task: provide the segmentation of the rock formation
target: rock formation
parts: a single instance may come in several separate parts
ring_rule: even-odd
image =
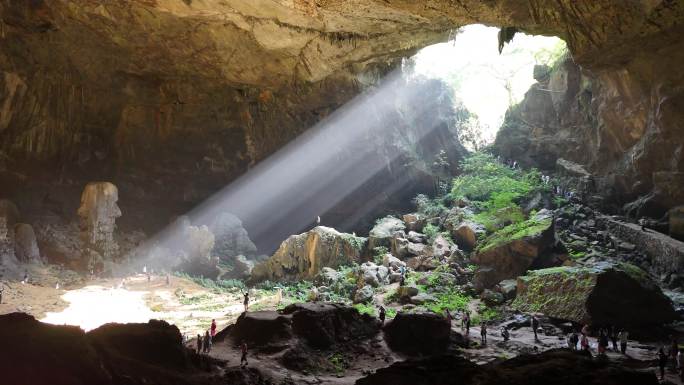
[[[229,261],[238,255],[242,255],[246,257],[252,257],[256,256],[257,248],[251,240],[245,228],[243,227],[242,222],[238,217],[230,213],[221,212],[208,227],[214,235],[215,239],[212,255],[223,260]]]
[[[322,226],[317,227],[305,233],[291,236],[283,242],[278,250],[268,260],[256,265],[252,271],[251,280],[255,282],[264,281],[310,279],[314,278],[323,267],[336,267],[354,262],[360,262],[361,254],[366,238],[356,237],[350,234],[339,233],[334,229]]]
[[[649,278],[646,272],[633,265],[602,263],[593,266],[581,267],[562,267],[537,270],[526,276],[518,278],[517,295],[514,305],[517,309],[527,312],[540,312],[548,316],[585,324],[600,325],[619,324],[625,326],[638,327],[668,323],[676,319],[672,303],[661,291],[659,287]]]
[[[41,258],[34,231],[31,225],[23,223],[15,224],[14,230],[15,244],[15,255],[19,261],[30,263],[41,263]]]
[[[112,261],[118,257],[118,246],[114,238],[114,232],[116,228],[116,219],[122,215],[117,203],[118,199],[118,188],[109,182],[94,182],[86,185],[81,196],[81,203],[78,209],[78,215],[80,219],[79,227],[83,251],[83,261],[88,270],[102,271],[105,262]]]

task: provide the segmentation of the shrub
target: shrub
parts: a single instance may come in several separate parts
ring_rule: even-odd
[[[355,304],[353,307],[361,314],[368,314],[372,316],[376,316],[376,310],[374,306],[373,305],[358,303],[360,304]]]

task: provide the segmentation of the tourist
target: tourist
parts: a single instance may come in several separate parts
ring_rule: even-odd
[[[384,325],[385,318],[386,316],[386,312],[384,307],[382,306],[380,306],[379,309],[379,318],[381,326]]]
[[[4,289],[3,282],[0,281],[0,304],[2,304],[2,297]]]
[[[402,274],[400,278],[399,286],[402,287],[405,285],[405,275]]]
[[[213,339],[216,333],[217,326],[216,323],[215,319],[212,319],[211,326],[210,325],[211,338]]]
[[[481,324],[481,331],[480,331],[482,343],[486,345],[487,341],[487,325],[485,321],[482,321]]]
[[[582,333],[582,338],[581,336],[580,342],[581,350],[584,351],[588,352],[590,351],[590,347],[588,338],[586,334]]]
[[[611,326],[610,333],[609,338],[610,336],[611,344],[612,342],[613,351],[616,352],[618,351],[618,347],[617,343],[618,337],[616,331],[615,326]]]
[[[248,365],[247,356],[247,345],[245,341],[243,341],[241,345],[241,358],[240,365],[241,367],[246,366]]]
[[[598,354],[601,355],[606,355],[606,349],[608,345],[608,334],[606,330],[604,329],[600,329],[599,334],[597,338],[598,348]]]
[[[462,325],[466,332],[466,336],[468,336],[469,335],[470,321],[471,323],[469,311],[465,310],[464,313],[462,321]]]
[[[249,293],[248,291],[243,294],[244,295],[244,299],[243,303],[244,307],[244,310],[245,314],[248,310],[249,300]]]
[[[665,352],[665,348],[661,346],[658,352],[658,360],[660,372],[660,380],[662,381],[664,380],[665,370],[668,360],[668,356]]]
[[[23,284],[25,284],[29,282],[29,276],[27,271],[26,270],[22,281],[20,282]]]
[[[201,335],[199,333],[197,336],[197,354],[200,354],[203,350],[203,339]]]
[[[628,337],[628,332],[623,329],[619,332],[618,337],[620,341],[620,350],[622,354],[626,354],[627,345]]]
[[[204,340],[204,351],[205,353],[209,353],[211,351],[211,347],[212,343],[210,334],[208,329],[205,333]]]
[[[579,337],[576,331],[573,331],[570,336],[570,340],[571,346],[570,346],[572,350],[577,350],[577,346],[579,342]]]
[[[531,326],[533,330],[534,336],[534,340],[536,341],[538,340],[538,336],[537,332],[539,327],[539,321],[535,315],[533,315],[530,322],[531,322]]]
[[[509,332],[505,326],[502,326],[501,329],[501,335],[504,340],[504,342],[506,342],[508,341],[510,337],[510,333]]]

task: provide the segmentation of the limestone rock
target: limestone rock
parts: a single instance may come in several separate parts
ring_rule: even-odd
[[[400,301],[404,301],[406,302],[412,297],[418,294],[419,290],[415,287],[411,286],[399,286],[401,287],[397,288],[396,294]]]
[[[420,293],[416,295],[411,297],[410,297],[409,301],[411,304],[418,305],[422,305],[428,303],[433,302],[437,300],[436,297],[430,294],[424,293]]]
[[[480,297],[485,303],[486,304],[490,306],[494,306],[502,304],[504,301],[504,297],[501,293],[486,289],[481,293]]]
[[[370,230],[368,240],[368,249],[372,250],[377,247],[385,247],[393,253],[394,245],[393,245],[396,233],[403,234],[405,227],[404,223],[398,218],[388,216],[378,220],[373,228]]]
[[[440,265],[439,261],[435,257],[424,255],[413,257],[407,260],[407,266],[413,270],[418,271],[428,271],[436,269]]]
[[[423,234],[415,231],[409,231],[408,235],[407,233],[407,238],[410,242],[415,243],[424,243],[427,241],[427,237]]]
[[[462,223],[456,227],[452,231],[452,235],[458,246],[462,249],[467,251],[471,251],[476,247],[477,241],[479,235],[484,233],[484,228],[482,225],[472,222],[468,221]]]
[[[418,232],[422,231],[423,227],[425,226],[426,222],[425,218],[421,215],[417,213],[412,213],[410,214],[406,214],[402,216],[406,229],[413,232]],[[411,241],[414,242],[416,241]]]
[[[249,237],[247,232],[244,228],[240,219],[236,216],[227,212],[221,212],[208,227],[214,235],[215,239],[215,244],[212,252],[212,256],[218,257],[223,260],[230,261],[231,257],[242,255],[248,258],[252,258],[256,256],[257,251],[256,247]]]
[[[323,267],[330,267],[334,268],[360,261],[361,251],[365,239],[348,234],[338,232],[334,229],[322,226],[318,226],[310,231],[302,234],[291,236],[283,242],[277,251],[267,260],[256,265],[252,271],[251,280],[255,282],[266,280],[276,281],[281,280],[313,279]]]
[[[446,238],[441,234],[438,234],[432,242],[430,246],[430,255],[438,259],[440,259],[448,256],[452,254],[453,249],[453,245],[451,241]]]
[[[388,283],[389,269],[382,265],[379,266],[372,262],[365,262],[359,266],[359,281],[372,286],[373,287],[377,287]]]
[[[394,272],[399,270],[402,266],[405,267],[406,265],[404,262],[390,254],[385,254],[385,256],[383,256],[383,266],[387,267],[390,271]]]
[[[83,250],[84,261],[89,269],[102,270],[105,262],[114,260],[118,254],[118,246],[114,238],[114,233],[116,226],[115,221],[122,214],[117,204],[118,198],[118,188],[110,182],[93,182],[86,185],[81,196],[81,202],[77,212],[80,219],[79,227]]]
[[[500,282],[497,286],[498,291],[502,294],[505,300],[509,300],[515,298],[516,294],[517,286],[517,280],[513,279],[507,279],[509,280],[504,280]]]
[[[427,246],[421,243],[409,243],[407,247],[407,251],[409,255],[418,256],[425,254],[427,247]]]
[[[41,261],[40,254],[34,231],[31,225],[23,223],[15,224],[14,230],[15,238],[15,254],[16,258],[23,262],[30,263],[40,263]]]
[[[649,277],[646,272],[632,265],[621,263],[599,263],[591,266],[581,267],[559,267],[534,271],[527,275],[518,278],[517,289],[517,297],[512,305],[519,310],[530,312],[540,312],[548,316],[580,323],[601,325],[614,324],[636,327],[669,323],[676,318],[672,303]]]
[[[384,329],[385,337],[389,346],[394,350],[410,355],[419,354],[434,354],[442,352],[446,349],[450,341],[451,325],[445,318],[433,313],[409,313],[399,312],[395,317]]]
[[[337,283],[341,278],[342,280],[342,275],[336,270],[332,268],[328,267],[323,267],[319,273],[314,280],[315,283],[319,285],[332,286]]]
[[[372,301],[374,295],[374,291],[371,285],[365,285],[364,286],[356,290],[353,300],[354,303],[367,303],[371,301]]]
[[[474,284],[477,290],[482,290],[486,288],[490,288],[502,280],[514,278],[524,274],[532,265],[535,260],[540,257],[553,246],[555,240],[553,223],[551,213],[546,210],[542,210],[532,219],[527,222],[524,230],[509,234],[506,229],[500,230],[489,237],[472,258],[472,262],[480,266],[474,278]]]
[[[251,275],[251,272],[254,266],[254,262],[248,259],[243,255],[239,255],[231,258],[233,269],[227,274],[223,277],[228,278],[244,280],[248,279]]]

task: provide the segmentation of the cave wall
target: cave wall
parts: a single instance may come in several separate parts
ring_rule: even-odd
[[[577,137],[577,152],[597,153],[594,163],[605,176],[612,175],[626,185],[637,180],[642,191],[649,191],[648,170],[672,171],[680,166],[652,166],[653,148],[637,142],[678,142],[676,112],[681,74],[671,65],[682,62],[675,49],[681,37],[682,5],[679,1],[563,0],[552,2],[536,0],[435,0],[427,3],[404,0],[142,0],[116,1],[64,0],[0,0],[0,196],[14,200],[30,221],[74,221],[80,193],[87,182],[104,179],[118,185],[123,216],[117,222],[121,228],[154,231],[196,205],[369,86],[397,64],[397,60],[429,44],[446,40],[455,28],[472,23],[513,26],[525,32],[560,36],[567,41],[576,63],[606,84],[605,92],[596,93],[597,115],[603,122],[600,135],[590,130]],[[628,168],[620,151],[633,148],[634,167]],[[653,122],[648,130],[639,125],[644,121]],[[621,123],[623,113],[629,117],[629,124]],[[667,147],[677,153],[677,144]],[[660,179],[676,177],[671,172]],[[669,58],[659,63],[661,54]],[[347,215],[341,208],[336,215]]]

